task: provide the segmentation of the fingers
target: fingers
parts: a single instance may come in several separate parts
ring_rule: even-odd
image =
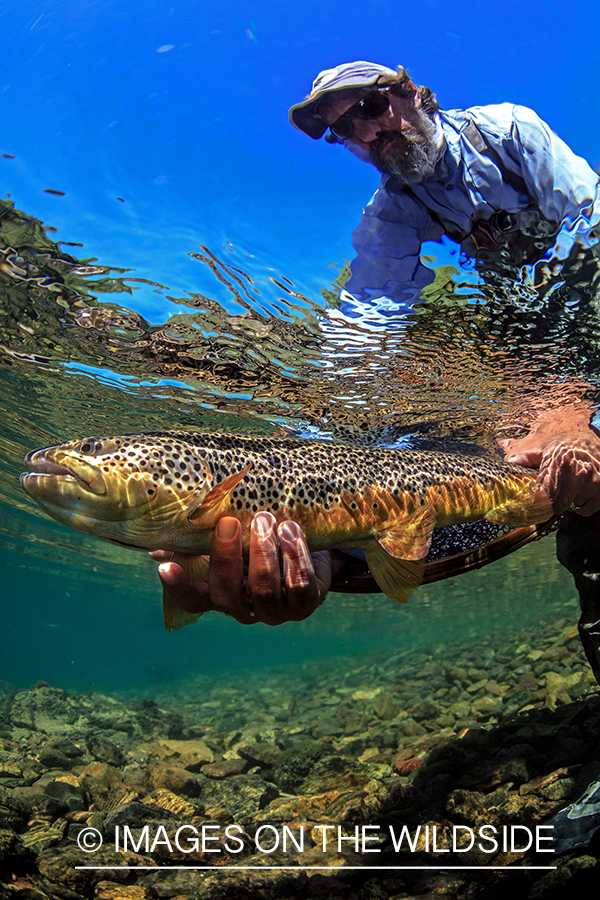
[[[242,533],[239,521],[231,517],[223,517],[217,524],[211,545],[208,585],[211,600],[215,609],[225,612],[236,617],[250,613],[250,606],[244,584],[242,548]]]
[[[283,587],[281,579],[276,517],[266,512],[259,512],[253,519],[251,526],[248,577],[247,590],[260,620],[269,624],[280,624],[283,610]]]
[[[244,581],[241,525],[237,520],[229,517],[221,519],[217,526],[211,547],[208,587],[213,608],[228,614],[245,624],[260,622],[272,625],[280,624],[290,618],[286,610],[280,568],[279,544],[275,517],[266,511],[256,514],[251,524],[247,582]]]
[[[531,468],[536,468],[540,465],[542,457],[542,451],[537,449],[533,450],[521,450],[514,448],[507,447],[506,449],[505,458],[507,462],[518,465]]]
[[[173,552],[164,550],[158,550],[154,551],[150,551],[149,556],[154,560],[160,562],[166,562],[170,561],[173,556]]]
[[[266,511],[255,514],[251,525],[247,580],[244,579],[244,564],[242,552],[242,531],[240,521],[226,516],[218,522],[211,545],[210,564],[207,581],[192,582],[178,564],[171,561],[172,554],[165,551],[155,551],[150,555],[159,562],[159,577],[170,598],[183,610],[194,613],[215,610],[228,614],[244,624],[253,624],[259,621],[271,625],[306,618],[322,603],[331,584],[334,568],[340,566],[327,551],[311,554],[301,529],[295,522],[287,521],[278,526],[275,517]]]
[[[331,584],[332,575],[331,566],[331,554],[323,553],[318,555],[319,578],[315,569],[315,558],[318,554],[311,555],[300,527],[292,521],[285,521],[279,527],[278,532],[281,549],[286,595],[286,602],[288,617],[294,620],[301,620],[309,616],[322,602]]]
[[[208,596],[208,585],[201,583],[192,584],[187,577],[180,566],[171,562],[164,562],[159,565],[158,574],[163,587],[175,604],[185,611],[192,613],[205,612],[213,608]]]
[[[591,441],[587,435],[584,441],[579,435],[579,446],[575,443],[561,443],[559,439],[549,442],[540,464],[539,486],[544,488],[551,498],[556,514],[561,514],[569,509],[573,509],[579,514],[587,516],[600,510],[600,442]]]

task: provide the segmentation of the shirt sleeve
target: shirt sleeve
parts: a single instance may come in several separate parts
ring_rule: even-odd
[[[355,300],[359,305],[378,303],[385,297],[393,302],[393,312],[398,313],[402,307],[408,309],[419,296],[423,288],[434,281],[434,272],[421,263],[420,252],[423,240],[440,240],[443,229],[435,223],[424,205],[414,196],[386,191],[384,178],[381,186],[363,212],[359,223],[352,235],[352,241],[357,254],[351,264],[351,274],[345,285],[343,300],[345,306]]]
[[[521,106],[514,106],[511,134],[511,147],[505,147],[513,162],[517,164],[530,194],[547,220],[557,222],[569,229],[580,231],[586,230],[595,225],[600,218],[599,176],[592,169],[585,160],[578,156],[531,110]]]

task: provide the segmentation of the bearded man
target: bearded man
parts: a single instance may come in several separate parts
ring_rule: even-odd
[[[328,132],[329,143],[340,143],[382,172],[381,184],[352,237],[358,253],[345,286],[348,295],[398,315],[435,276],[420,260],[421,243],[448,235],[478,258],[496,253],[522,261],[545,246],[573,243],[578,234],[583,238],[600,219],[599,178],[532,110],[511,103],[443,112],[430,88],[415,86],[402,66],[396,71],[369,62],[353,62],[320,73],[308,97],[289,110],[292,124],[316,140]],[[244,571],[240,522],[228,517],[219,520],[212,543],[209,580],[192,585],[168,553],[156,551],[161,581],[175,603],[190,612],[220,610],[247,624],[262,621],[272,625],[309,616],[323,600],[344,559],[330,552],[310,553],[299,526],[293,522],[277,523],[270,513],[258,512],[252,522],[248,570]],[[539,468],[538,484],[548,492],[557,515],[568,511],[559,534],[559,556],[576,578],[582,605],[580,631],[588,658],[600,682],[600,576],[600,499],[600,438],[592,423],[593,412],[583,403],[541,413],[524,439],[499,441],[511,461]]]
[[[415,86],[402,66],[396,71],[363,60],[320,72],[307,98],[290,109],[290,123],[316,140],[327,132],[327,142],[340,143],[382,172],[381,186],[365,210],[352,238],[357,254],[345,285],[346,304],[355,313],[365,306],[396,315],[411,306],[435,274],[420,261],[423,241],[438,241],[445,234],[460,244],[485,276],[485,267],[502,261],[504,272],[516,280],[522,263],[539,261],[551,247],[553,258],[564,260],[577,239],[584,247],[600,219],[599,176],[580,158],[530,109],[508,103],[443,112],[430,88]],[[542,412],[524,439],[499,441],[510,461],[539,468],[538,485],[547,489],[556,514],[564,513],[557,536],[558,558],[573,573],[581,604],[579,634],[596,679],[600,684],[600,437],[592,422],[592,412],[585,403]],[[565,851],[586,843],[600,826],[598,780],[580,798],[552,819],[556,850]],[[597,284],[598,259],[592,261],[592,277]],[[589,295],[597,311],[599,297]]]
[[[600,219],[599,177],[532,110],[511,103],[443,112],[430,88],[415,86],[402,66],[396,71],[368,62],[353,62],[319,73],[307,98],[290,109],[290,122],[311,137],[341,144],[382,172],[381,186],[364,211],[352,239],[357,251],[345,289],[355,309],[365,303],[394,315],[409,307],[435,275],[420,260],[422,242],[448,235],[478,261],[499,256],[517,266],[537,259],[552,245],[562,260],[577,238],[583,242]],[[299,526],[294,521],[277,523],[272,513],[258,512],[252,521],[248,567],[244,568],[240,522],[225,516],[217,524],[211,548],[209,577],[205,582],[192,583],[167,552],[155,551],[161,583],[173,601],[187,612],[221,611],[246,624],[261,622],[274,625],[307,617],[322,603],[335,575],[348,562],[342,555],[325,551],[311,554]],[[556,515],[564,514],[558,536],[559,558],[574,575],[583,608],[578,630],[596,679],[600,682],[600,436],[592,424],[593,411],[584,402],[540,413],[526,438],[499,442],[510,461],[539,468],[538,485],[549,493]],[[568,822],[559,849],[570,849],[578,839]],[[600,795],[599,781],[582,798],[583,805]],[[600,815],[583,818],[593,832],[600,823]],[[561,835],[562,820],[557,817],[555,836]]]
[[[290,122],[312,138],[341,144],[383,173],[380,185],[352,236],[357,253],[344,289],[355,312],[366,304],[394,315],[409,308],[435,274],[420,261],[422,243],[448,235],[479,262],[499,258],[512,265],[515,276],[524,261],[536,262],[549,247],[562,260],[577,238],[583,242],[600,220],[600,177],[579,157],[530,109],[508,103],[443,112],[430,88],[415,86],[402,66],[397,71],[361,60],[323,71],[317,77],[307,98],[290,108]],[[541,413],[524,439],[498,441],[510,461],[539,468],[538,485],[548,492],[557,515],[565,514],[558,533],[558,557],[574,575],[581,602],[580,636],[596,678],[600,682],[600,437],[592,422],[593,413],[584,402]]]
[[[415,86],[402,66],[396,70],[360,60],[319,73],[307,98],[290,108],[290,123],[315,140],[325,135],[328,142],[341,144],[382,173],[380,187],[364,211],[352,241],[357,252],[345,289],[360,303],[375,301],[381,310],[383,297],[391,300],[390,308],[396,316],[401,305],[408,309],[435,275],[419,260],[422,243],[449,235],[470,256],[480,261],[508,247],[513,263],[530,262],[532,253],[558,242],[562,259],[578,235],[587,233],[600,219],[599,176],[559,138],[531,109],[507,103],[444,112],[429,87]]]

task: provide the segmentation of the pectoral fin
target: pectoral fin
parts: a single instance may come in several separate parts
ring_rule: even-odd
[[[422,582],[426,564],[422,562],[394,558],[386,551],[380,543],[374,540],[370,546],[365,549],[367,563],[376,582],[383,592],[396,601],[402,603],[407,603],[414,591]]]
[[[172,600],[165,588],[163,594],[163,611],[165,627],[169,631],[178,630],[188,624],[194,624],[203,613],[190,613],[183,610]],[[209,569],[209,557],[175,553],[171,561],[179,565],[192,583],[206,580]]]
[[[251,468],[251,463],[240,472],[232,474],[211,488],[200,504],[188,517],[188,521],[194,524],[209,528],[214,526],[230,503],[231,495],[236,486],[241,482]]]
[[[172,562],[178,564],[182,569],[191,582],[196,582],[206,581],[208,575],[210,558],[207,556],[191,555],[179,553],[175,553],[172,558]]]
[[[420,560],[426,557],[430,546],[435,523],[435,514],[429,505],[426,504],[418,507],[412,514],[377,533],[375,537],[388,554],[397,559],[408,560]]]
[[[186,625],[195,623],[203,613],[190,613],[183,610],[171,599],[165,588],[163,591],[163,612],[165,628],[169,631],[178,630]]]
[[[485,515],[486,519],[497,524],[512,526],[520,526],[544,523],[553,517],[554,511],[548,494],[542,489],[537,491],[529,497],[524,499],[510,502],[492,510]]]

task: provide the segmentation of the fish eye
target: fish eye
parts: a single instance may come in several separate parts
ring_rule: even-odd
[[[78,450],[85,455],[94,455],[95,452],[100,449],[100,443],[93,440],[87,439],[80,443]]]

